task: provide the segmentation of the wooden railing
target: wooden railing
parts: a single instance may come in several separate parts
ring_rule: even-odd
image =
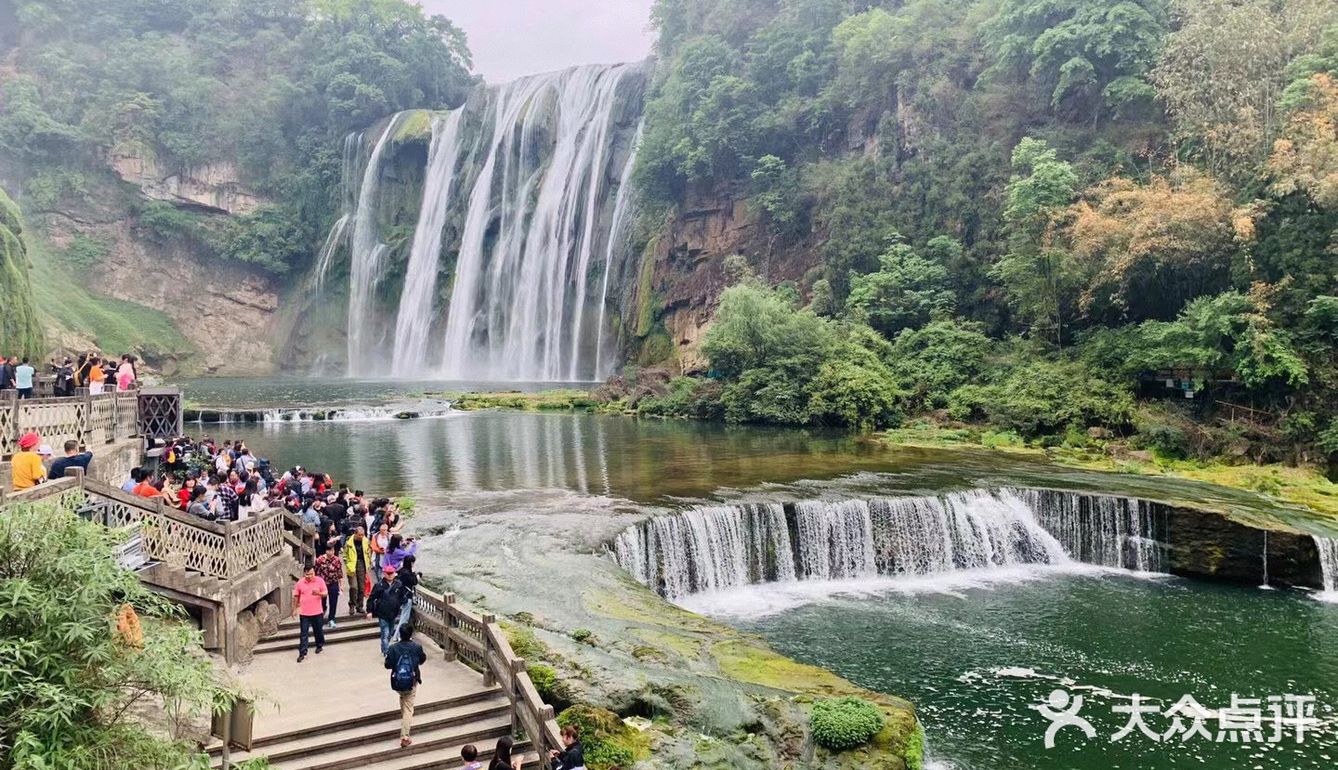
[[[457,604],[454,594],[439,595],[420,587],[414,595],[414,623],[416,628],[444,648],[447,660],[458,660],[483,674],[486,686],[499,685],[510,701],[513,733],[519,731],[529,738],[545,770],[551,767],[550,750],[561,750],[563,746],[552,706],[543,702],[527,671],[526,661],[514,653],[494,615],[488,614],[477,616]]]
[[[226,580],[237,577],[291,550],[296,558],[311,550],[306,533],[298,522],[298,534],[292,534],[288,514],[282,509],[273,509],[239,522],[211,522],[167,506],[161,498],[146,499],[86,477],[73,468],[75,475],[51,481],[3,498],[4,505],[36,501],[61,495],[62,504],[96,522],[112,528],[139,526],[149,559]]]
[[[86,389],[80,389],[77,395],[69,397],[47,397],[19,400],[15,390],[0,391],[0,456],[7,458],[17,450],[18,437],[29,432],[37,433],[45,443],[58,450],[66,440],[74,440],[85,446],[110,443],[139,436],[138,391],[108,392],[91,396]]]

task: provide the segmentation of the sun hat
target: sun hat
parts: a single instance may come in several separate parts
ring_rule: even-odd
[[[22,434],[18,441],[18,445],[21,450],[29,450],[36,446],[40,443],[40,438],[38,434],[33,432]]]
[[[49,456],[53,455],[53,451],[52,447],[48,444],[42,444],[38,450],[38,454],[42,456]]]

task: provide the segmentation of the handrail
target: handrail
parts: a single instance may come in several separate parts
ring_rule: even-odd
[[[37,432],[48,444],[57,445],[66,440],[74,440],[86,446],[110,443],[139,436],[139,391],[108,391],[94,396],[85,388],[80,388],[74,396],[47,396],[19,400],[15,390],[0,391],[0,457],[9,457],[16,451],[18,438],[26,432]]]
[[[517,727],[531,740],[545,770],[551,768],[550,750],[561,750],[563,746],[553,707],[543,702],[527,671],[526,661],[515,654],[494,615],[476,616],[457,603],[455,594],[438,595],[420,586],[414,596],[414,625],[444,648],[447,660],[459,660],[484,674],[485,686],[500,685],[511,704],[513,732]]]

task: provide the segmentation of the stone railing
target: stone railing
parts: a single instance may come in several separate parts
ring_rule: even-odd
[[[84,446],[112,443],[139,436],[139,391],[109,392],[91,396],[86,389],[81,389],[77,395],[69,397],[51,397],[20,400],[14,390],[0,391],[0,457],[7,458],[16,450],[19,437],[28,432],[38,433],[44,443],[59,451],[64,441],[73,440]]]
[[[138,526],[149,559],[225,580],[236,578],[266,563],[278,555],[289,553],[294,539],[303,545],[303,535],[292,538],[286,511],[273,509],[239,522],[217,523],[198,518],[168,506],[161,498],[148,499],[129,494],[75,472],[72,476],[47,482],[30,489],[0,498],[5,506],[57,497],[61,505],[111,529]]]
[[[519,731],[529,738],[545,770],[551,767],[550,750],[561,750],[563,746],[552,706],[544,703],[527,672],[526,661],[513,652],[494,615],[476,616],[458,604],[454,594],[438,595],[421,587],[414,593],[414,626],[445,649],[447,660],[459,660],[483,674],[486,686],[499,685],[510,701],[513,732]]]

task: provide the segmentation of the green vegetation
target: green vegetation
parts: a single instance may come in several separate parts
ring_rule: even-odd
[[[630,767],[649,754],[648,738],[637,730],[627,725],[613,712],[595,707],[578,705],[567,708],[558,715],[557,720],[560,726],[576,725],[582,740],[587,767],[591,770],[619,770]]]
[[[337,205],[341,138],[396,111],[413,107],[442,108],[458,105],[473,82],[463,34],[442,17],[426,15],[418,5],[398,0],[184,0],[167,4],[136,2],[90,3],[69,0],[15,0],[15,48],[6,56],[10,71],[0,76],[0,153],[26,169],[26,192],[44,210],[63,203],[86,207],[88,176],[109,174],[108,158],[129,157],[151,161],[162,173],[228,163],[248,189],[275,202],[234,219],[215,219],[150,203],[139,216],[158,237],[185,237],[209,256],[252,264],[278,275],[306,266]]]
[[[453,409],[470,410],[497,408],[525,411],[589,410],[594,408],[596,404],[589,394],[583,391],[567,389],[536,392],[522,392],[518,391],[486,393],[473,392],[432,394],[435,396],[450,401]]]
[[[117,533],[82,519],[54,503],[9,505],[0,516],[0,708],[7,717],[0,724],[0,768],[65,768],[69,770],[133,770],[209,766],[206,756],[192,754],[188,742],[165,730],[170,725],[208,718],[211,708],[229,705],[235,696],[218,687],[212,665],[202,653],[199,632],[180,620],[174,605],[146,589],[134,573],[122,569],[116,561]],[[117,617],[130,606],[142,621],[142,639],[134,630],[118,631]],[[162,709],[161,725],[146,726],[141,711]]]
[[[636,180],[650,221],[695,205],[702,195],[748,198],[761,232],[723,271],[734,279],[702,344],[707,377],[667,381],[644,394],[609,395],[640,414],[776,423],[890,427],[908,418],[971,428],[995,445],[1079,445],[1090,430],[1200,463],[1222,454],[1243,460],[1338,464],[1338,185],[1338,139],[1338,5],[1316,0],[1074,0],[897,0],[852,5],[841,0],[659,0],[654,7],[660,61],[650,91]],[[810,268],[794,283],[768,275],[776,251]]]
[[[29,271],[30,265],[23,237],[22,221],[19,209],[4,191],[0,188],[0,306],[4,311],[0,318],[0,336],[4,349],[3,354],[37,356],[43,352],[43,338],[42,329],[32,303]]]
[[[828,749],[838,751],[854,748],[867,742],[882,729],[884,722],[883,712],[874,704],[859,697],[848,696],[840,698],[819,700],[813,704],[810,725],[812,736],[815,743]]]

